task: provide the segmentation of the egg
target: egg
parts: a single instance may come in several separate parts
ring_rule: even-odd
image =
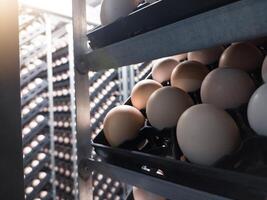
[[[182,53],[184,54],[180,54],[172,56],[172,58],[176,59],[179,63],[180,62],[183,61],[187,59],[187,53]]]
[[[177,135],[177,140],[180,147],[187,159],[193,163],[204,165],[212,165],[224,156],[230,154],[236,150],[240,143],[240,137],[239,130],[235,122],[227,112],[212,105],[208,104],[200,104],[191,107],[184,112],[178,121],[176,133]]]
[[[140,110],[143,109],[145,109],[147,101],[151,94],[158,89],[162,87],[162,85],[156,81],[147,79],[148,80],[143,80],[139,82],[134,86],[132,91],[131,94],[131,101],[134,107],[135,107]]]
[[[214,63],[220,59],[220,57],[224,50],[224,47],[220,46],[216,46],[216,47],[209,48],[196,51],[190,52],[187,54],[188,60],[192,60],[196,61],[201,62],[201,63],[206,65]]]
[[[107,140],[111,146],[118,146],[124,142],[133,139],[137,137],[140,129],[144,126],[145,119],[141,112],[135,108],[131,106],[126,105],[122,105],[114,108],[109,111],[104,120],[104,134]]]
[[[171,74],[173,70],[179,63],[176,59],[170,58],[163,58],[165,59],[160,59],[153,62],[152,73],[152,78],[156,81],[160,83],[162,83],[166,81],[169,81],[171,77]]]
[[[181,89],[173,87],[163,87],[154,92],[149,98],[147,102],[146,111],[147,117],[151,125],[156,128],[160,130],[164,129],[165,128],[170,128],[175,127],[179,118],[184,111],[188,108],[193,105],[193,101],[189,95]]]
[[[32,183],[33,186],[35,187],[39,185],[40,184],[40,180],[38,179],[34,179]]]
[[[171,86],[179,88],[187,92],[193,92],[199,89],[200,89],[203,80],[209,72],[208,68],[206,66],[199,62],[195,61],[185,61],[176,66],[176,67],[173,71],[171,77]]]
[[[231,67],[241,69],[247,71],[253,71],[260,67],[262,64],[263,59],[263,55],[259,49],[255,46],[253,44],[247,43],[235,43],[228,47],[223,53],[220,59],[219,63],[219,67]]]
[[[263,63],[262,68],[262,78],[266,84],[267,80],[267,56],[266,56]]]
[[[166,199],[157,195],[144,190],[136,187],[133,187],[133,192],[134,200],[164,200]]]
[[[248,120],[251,127],[256,133],[260,135],[267,136],[267,125],[266,121],[267,117],[267,105],[266,107],[267,99],[267,85],[265,82],[265,84],[258,88],[252,96],[249,102],[247,112]]]
[[[231,109],[236,108],[242,105],[248,103],[249,99],[255,90],[255,85],[253,81],[247,73],[241,70],[233,68],[217,68],[208,74],[203,81],[201,88],[201,98],[203,103],[213,104],[220,108],[225,109]]]
[[[133,11],[135,10],[138,4],[139,3],[135,0],[103,0],[101,6],[100,14],[100,18],[102,25],[106,25],[111,23],[122,17],[124,17],[128,15]]]

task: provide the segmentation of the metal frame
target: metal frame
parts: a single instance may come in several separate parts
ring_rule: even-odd
[[[44,15],[46,30],[46,36],[47,40],[46,44],[47,58],[47,72],[48,88],[49,108],[49,119],[48,126],[49,124],[50,141],[51,161],[51,167],[52,165],[51,172],[51,176],[52,192],[52,196],[54,200],[56,199],[56,190],[55,179],[56,175],[55,168],[55,156],[53,152],[55,151],[54,132],[54,114],[53,85],[53,77],[52,58],[52,34],[50,16],[47,14]]]
[[[72,156],[74,160],[73,161],[73,171],[74,175],[73,179],[74,183],[74,189],[73,187],[74,193],[74,200],[78,200],[79,199],[78,182],[78,171],[76,155],[77,155],[77,151],[76,132],[76,124],[75,117],[76,113],[75,112],[75,89],[74,87],[75,83],[74,76],[74,58],[73,39],[73,28],[72,24],[67,24],[69,25],[66,25],[67,32],[69,39],[68,51],[69,53],[69,72],[70,98],[70,104],[71,120],[71,124],[72,144]]]
[[[90,124],[90,115],[89,88],[88,69],[85,67],[83,58],[84,54],[88,51],[86,34],[87,30],[86,17],[86,0],[72,0],[73,20],[73,31],[74,53],[75,72],[74,76],[75,82],[75,89],[76,111],[76,125],[77,153],[77,157],[79,169],[79,196],[81,200],[85,200],[89,198],[93,199],[92,189],[91,185],[91,178],[92,178],[90,169],[86,165],[86,161],[85,159],[91,156],[92,147],[90,142],[91,138],[91,133],[89,132]]]
[[[0,133],[1,137],[0,144],[0,155],[1,159],[0,166],[0,175],[2,182],[0,189],[0,199],[17,200],[23,200],[24,198],[23,160],[22,151],[21,122],[20,88],[19,40],[18,11],[18,4],[16,0],[2,0],[0,8],[0,23],[2,28],[0,30],[0,96],[1,94],[0,103]]]

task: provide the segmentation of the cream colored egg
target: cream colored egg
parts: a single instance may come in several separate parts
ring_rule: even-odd
[[[184,54],[180,54],[172,56],[171,58],[173,58],[177,60],[179,62],[183,61],[187,59],[187,53],[182,53]]]
[[[214,47],[200,50],[192,52],[189,52],[187,56],[188,58],[188,60],[192,60],[200,62],[206,65],[214,63],[219,60],[220,57],[224,50],[224,47],[220,46],[218,47]]]
[[[135,9],[136,9],[138,2],[135,0],[103,0],[101,6],[100,14],[100,18],[102,25],[106,25],[111,23],[115,21],[121,17],[124,17],[130,14]]]
[[[38,179],[34,179],[32,183],[32,186],[36,187],[37,186],[40,184],[40,180]]]
[[[144,126],[145,119],[141,112],[135,108],[131,106],[126,105],[122,105],[114,108],[107,114],[104,120],[104,133],[107,140],[111,146],[117,146],[121,144],[126,141],[131,140],[137,137],[140,129]]]
[[[241,70],[233,68],[217,68],[208,74],[204,80],[201,87],[201,98],[203,103],[213,104],[220,108],[225,109],[229,109],[236,108],[244,104],[248,103],[249,99],[255,90],[255,85],[253,81],[247,73]]]
[[[152,94],[149,99],[147,103],[147,107],[146,111],[147,117],[152,126],[160,130],[164,129],[165,128],[170,128],[175,127],[179,118],[184,111],[188,108],[193,105],[193,101],[189,95],[181,89],[173,87],[164,87],[160,89],[159,89]]]
[[[228,113],[212,105],[208,104],[200,104],[191,107],[183,113],[178,122],[177,127],[177,140],[180,147],[182,151],[188,160],[196,164],[209,165],[213,164],[224,156],[229,154],[235,151],[238,147],[240,143],[240,136],[238,128],[235,122]]]
[[[253,71],[261,67],[264,58],[262,53],[261,52],[257,47],[252,44],[248,43],[235,43],[228,47],[223,53],[220,59],[219,63],[219,67],[231,67],[241,69],[247,71]]]
[[[263,63],[262,68],[262,77],[264,82],[267,83],[267,56],[266,56]]]
[[[173,71],[171,77],[171,86],[179,88],[187,92],[193,92],[199,89],[200,89],[203,80],[209,72],[208,68],[206,66],[199,62],[195,61],[185,61],[176,66],[176,67]]]
[[[260,135],[267,136],[267,122],[266,124],[267,116],[267,85],[265,82],[265,84],[258,88],[252,96],[249,102],[247,111],[248,119],[249,123],[251,127],[256,133]]]
[[[162,85],[156,81],[147,79],[148,80],[143,80],[137,83],[134,87],[131,93],[131,101],[134,107],[135,107],[140,110],[143,109],[145,109],[147,101],[151,94],[158,89],[162,87]]]
[[[166,81],[169,81],[171,77],[171,74],[173,70],[179,63],[176,59],[170,58],[166,58],[164,59],[160,59],[153,62],[152,73],[152,78],[156,81],[160,83],[162,83]]]
[[[144,190],[136,187],[133,187],[133,192],[134,200],[164,200],[166,199],[157,195]]]

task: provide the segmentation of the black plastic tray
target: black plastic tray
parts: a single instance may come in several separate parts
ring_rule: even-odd
[[[127,16],[119,19],[111,24],[101,27],[101,26],[89,32],[87,36],[90,42],[90,46],[94,49],[99,48],[115,43],[158,28],[164,26],[174,23],[178,21],[222,6],[238,1],[239,0],[211,0],[207,1],[191,0],[182,0],[178,1],[174,0],[161,0],[150,5],[142,6],[134,12]]]
[[[239,127],[241,132],[242,143],[238,150],[232,154],[226,156],[220,160],[212,167],[198,165],[190,163],[183,155],[176,141],[175,128],[158,131],[150,126],[149,123],[141,130],[138,137],[134,140],[125,143],[116,148],[109,145],[102,131],[96,136],[92,143],[96,152],[102,159],[102,161],[128,169],[133,170],[185,186],[215,194],[236,199],[251,199],[255,200],[257,199],[266,200],[267,194],[267,137],[257,136],[249,126],[246,117],[246,104],[239,108],[227,111],[234,119]],[[195,103],[200,103],[199,91],[188,95],[194,99]],[[130,99],[124,104],[131,105]],[[162,85],[170,84],[167,82]],[[148,78],[152,78],[150,74]],[[145,115],[145,111],[141,112]]]

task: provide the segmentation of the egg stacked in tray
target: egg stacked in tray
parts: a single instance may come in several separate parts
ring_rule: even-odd
[[[128,152],[140,152],[163,158],[169,158],[197,165],[215,168],[221,168],[263,177],[267,175],[267,120],[267,84],[263,82],[267,80],[267,59],[265,49],[260,45],[256,42],[240,42],[227,45],[214,47],[160,59],[152,62],[153,67],[151,74],[147,79],[136,84],[132,91],[131,96],[126,103],[111,110],[105,118],[103,131],[96,137],[93,143],[97,152],[105,158],[107,162],[113,162],[108,157],[109,152],[120,150],[128,150]],[[157,172],[165,175],[169,172],[162,170]],[[110,147],[107,152],[103,147]]]

